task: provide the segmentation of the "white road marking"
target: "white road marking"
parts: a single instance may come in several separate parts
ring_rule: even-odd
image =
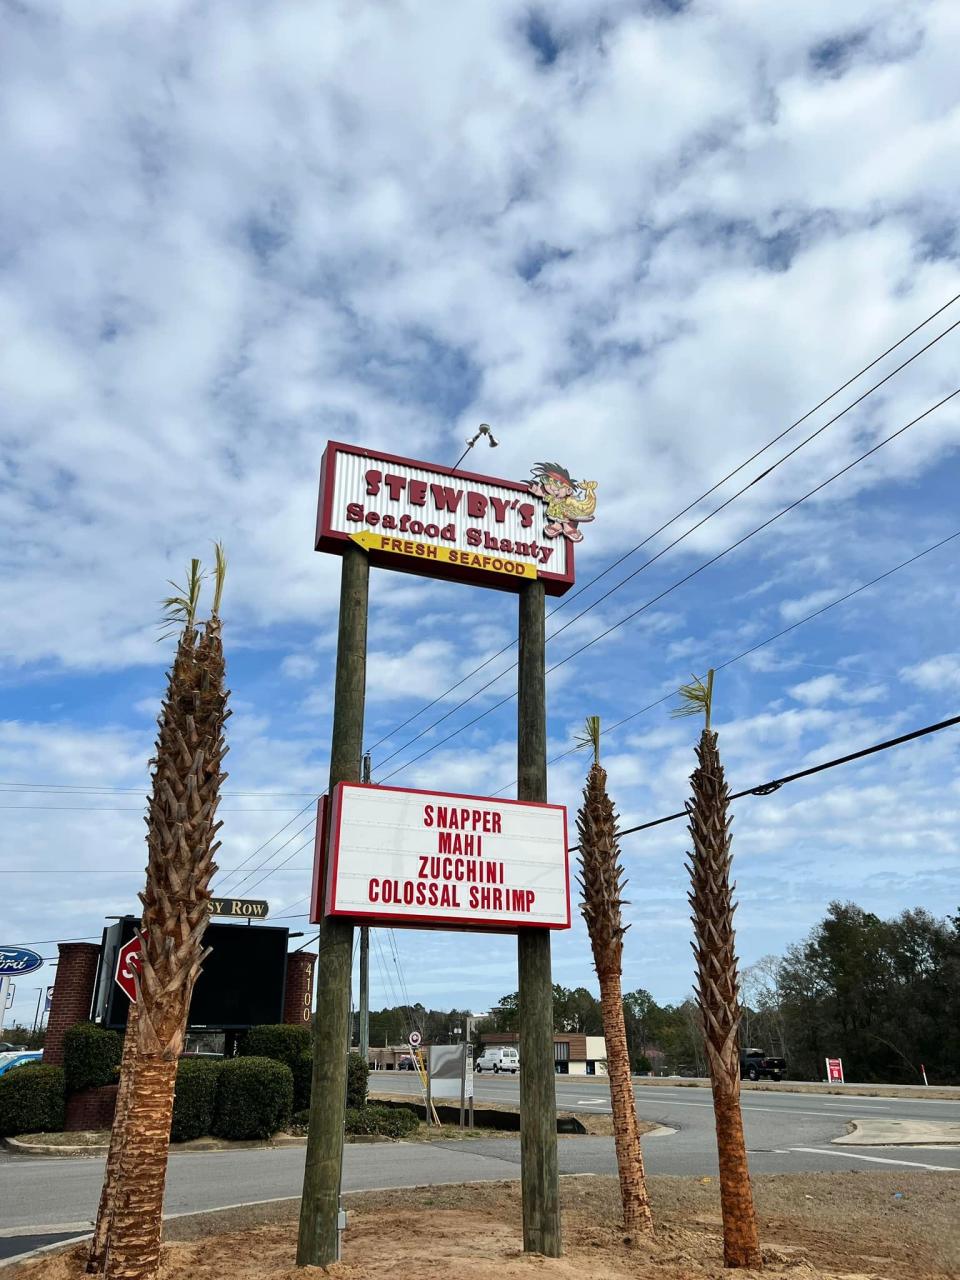
[[[787,1116],[801,1115],[814,1116],[820,1119],[835,1119],[832,1113],[820,1111],[809,1111],[791,1108],[787,1109],[778,1107],[763,1107],[741,1103],[744,1114],[756,1112],[764,1112],[778,1115],[782,1117]],[[713,1108],[713,1102],[691,1102],[676,1100],[665,1101],[665,1106],[683,1106],[707,1108]],[[848,1113],[851,1108],[847,1108]]]
[[[892,1103],[873,1103],[862,1101],[850,1102],[852,1103],[825,1101],[824,1106],[848,1109],[852,1106],[859,1108],[865,1108],[889,1110]]]
[[[606,1105],[606,1100],[602,1099],[579,1099],[574,1105],[580,1106],[583,1105],[595,1105],[599,1106]]]
[[[832,1155],[836,1157],[862,1160],[870,1162],[909,1167],[914,1167],[932,1171],[960,1172],[960,1168],[956,1166],[943,1166],[919,1162],[869,1156],[843,1151],[838,1151],[822,1148],[812,1148],[796,1147],[790,1149],[791,1151],[809,1153],[820,1155]]]

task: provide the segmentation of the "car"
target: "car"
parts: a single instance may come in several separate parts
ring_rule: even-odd
[[[39,1065],[42,1059],[42,1050],[32,1051],[20,1049],[0,1053],[0,1076],[18,1067],[29,1065]]]
[[[396,1069],[400,1071],[413,1071],[417,1070],[417,1064],[412,1056],[407,1055],[399,1059]]]
[[[521,1065],[517,1048],[505,1047],[507,1048],[488,1048],[477,1058],[474,1064],[474,1071],[479,1075],[485,1070],[491,1071],[495,1074],[502,1072],[509,1072],[516,1075]]]
[[[786,1075],[786,1060],[781,1057],[772,1057],[765,1054],[763,1050],[756,1048],[745,1048],[740,1050],[740,1075],[754,1081],[764,1078],[780,1081]]]

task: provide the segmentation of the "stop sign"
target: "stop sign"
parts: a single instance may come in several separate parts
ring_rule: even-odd
[[[119,949],[115,977],[116,983],[132,1002],[136,999],[136,989],[134,972],[140,973],[140,963],[141,943],[139,937],[135,936],[126,943]]]

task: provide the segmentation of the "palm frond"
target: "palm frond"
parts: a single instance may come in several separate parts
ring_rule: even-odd
[[[587,716],[585,723],[585,727],[582,733],[578,735],[576,740],[578,747],[587,747],[592,750],[594,763],[599,765],[600,753],[601,722],[599,716]]]
[[[709,730],[711,726],[711,718],[714,676],[714,668],[707,672],[706,684],[699,677],[693,676],[691,684],[681,685],[677,693],[681,700],[679,705],[673,708],[670,713],[673,718],[703,714],[705,718],[705,727]]]
[[[214,578],[215,586],[213,603],[211,612],[213,616],[218,616],[221,602],[227,567],[227,560],[224,545],[220,540],[214,543],[215,561]]]
[[[202,571],[200,559],[195,558],[190,561],[186,583],[183,587],[169,579],[169,584],[178,594],[166,597],[162,602],[164,609],[162,624],[166,629],[159,639],[163,639],[181,629],[194,627],[202,582],[207,575]]]

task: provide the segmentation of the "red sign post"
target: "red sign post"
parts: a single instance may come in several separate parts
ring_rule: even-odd
[[[827,1078],[829,1083],[845,1083],[843,1070],[842,1059],[838,1058],[826,1058]]]
[[[132,1003],[136,998],[136,976],[140,975],[141,957],[141,942],[139,936],[134,936],[119,949],[115,974],[115,980],[117,984]]]

